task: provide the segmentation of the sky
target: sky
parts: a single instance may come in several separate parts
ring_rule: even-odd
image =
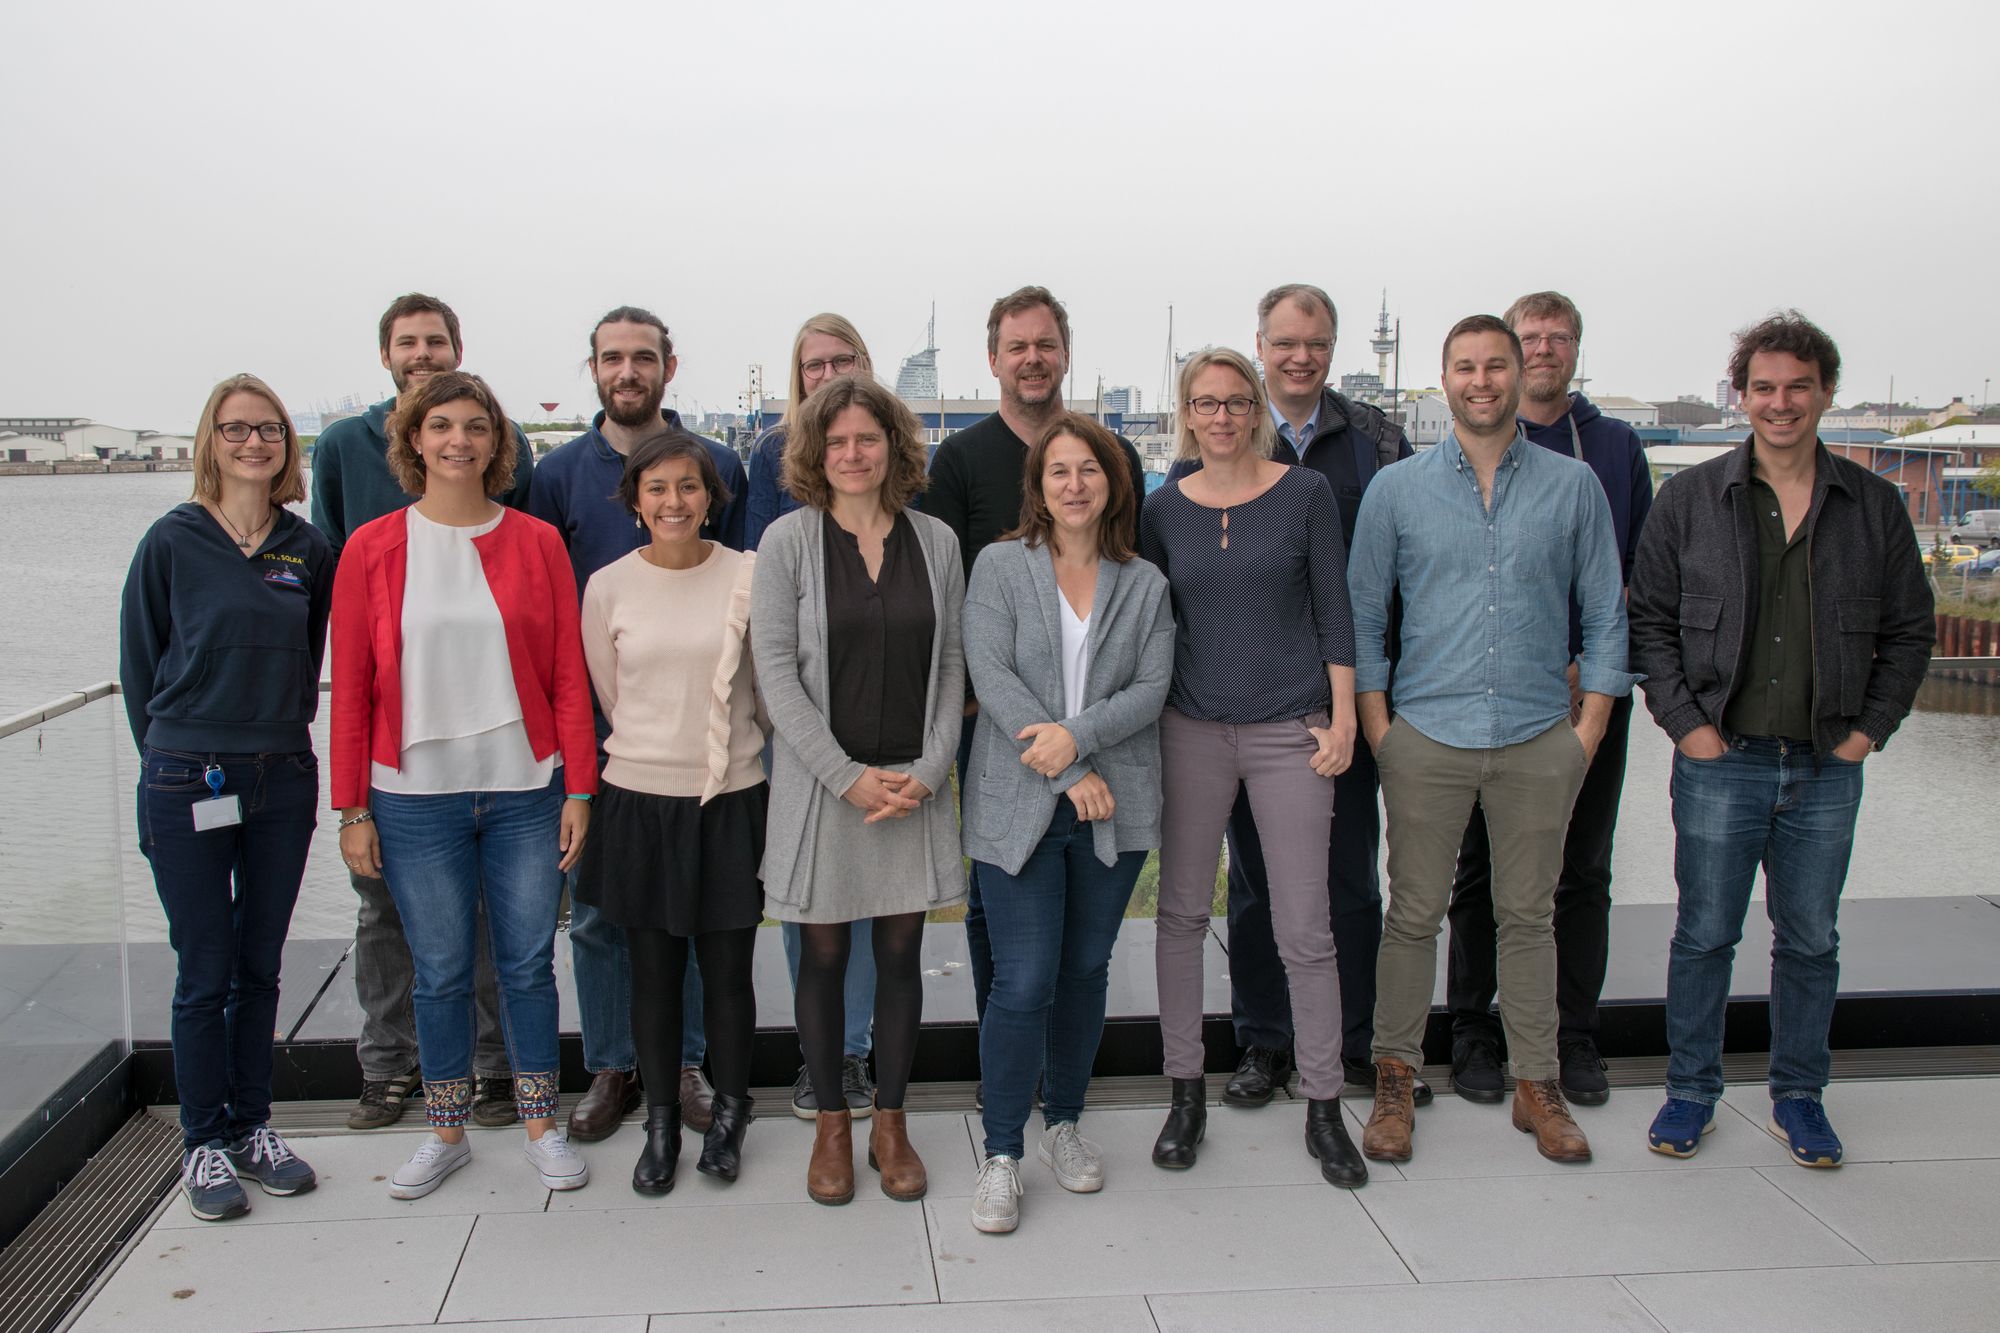
[[[381,309],[411,289],[443,297],[462,317],[467,367],[486,375],[517,419],[596,410],[584,359],[597,317],[629,302],[667,319],[681,360],[671,399],[683,410],[733,410],[754,363],[780,395],[793,331],[821,309],[853,319],[886,379],[923,340],[933,302],[947,395],[992,397],[983,323],[992,299],[1025,283],[1046,284],[1070,309],[1075,389],[1133,383],[1155,404],[1172,343],[1250,347],[1257,296],[1282,281],[1323,285],[1342,312],[1334,375],[1375,367],[1366,342],[1384,291],[1404,333],[1404,387],[1434,385],[1442,335],[1456,318],[1555,287],[1582,307],[1590,391],[1651,399],[1713,394],[1734,330],[1779,307],[1798,306],[1838,339],[1845,362],[1839,402],[1980,400],[2000,368],[1993,249],[2000,199],[1989,72],[2000,8],[1986,3],[1473,4],[891,3],[282,5],[24,2],[0,8],[0,415],[76,415],[136,428],[186,430],[215,380],[245,369],[264,376],[294,409],[390,393],[374,334]]]

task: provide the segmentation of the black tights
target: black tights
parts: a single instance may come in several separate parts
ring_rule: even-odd
[[[921,1019],[922,997],[920,958],[924,916],[922,912],[874,918],[871,932],[877,973],[874,1020],[877,1107],[902,1109],[913,1061]],[[818,1106],[844,1107],[841,1074],[845,1024],[844,984],[851,939],[849,923],[802,924],[799,974],[795,996],[795,1022]],[[706,976],[706,954],[701,961]]]
[[[677,1104],[683,1031],[683,995],[690,939],[657,929],[627,928],[631,967],[631,1026],[649,1109]],[[748,1092],[755,1018],[752,965],[757,926],[701,934],[692,940],[699,956],[709,1066],[716,1091],[744,1097]]]

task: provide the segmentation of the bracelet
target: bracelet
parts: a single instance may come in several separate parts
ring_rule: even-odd
[[[575,794],[566,794],[566,799],[588,803],[594,798],[589,794]]]
[[[337,827],[343,830],[352,826],[373,821],[374,817],[371,810],[364,809],[358,814],[350,818],[340,820]]]

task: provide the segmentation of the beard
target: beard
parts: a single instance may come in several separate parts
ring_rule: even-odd
[[[633,408],[621,408],[615,403],[610,388],[602,384],[597,385],[599,400],[609,422],[624,428],[634,428],[658,422],[666,385],[663,381]]]

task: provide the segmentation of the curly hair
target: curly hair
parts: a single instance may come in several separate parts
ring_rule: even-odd
[[[434,374],[400,395],[385,427],[388,438],[386,462],[404,492],[419,497],[425,493],[426,467],[413,441],[424,420],[436,409],[454,401],[473,400],[493,421],[494,451],[483,473],[484,490],[489,497],[503,495],[513,487],[517,450],[510,422],[489,385],[478,375],[457,371]]]
[[[1758,353],[1782,353],[1816,364],[1823,389],[1830,393],[1838,387],[1841,359],[1837,346],[1831,337],[1795,308],[1775,313],[1758,324],[1738,330],[1729,362],[1730,383],[1740,393],[1747,391],[1751,358]]]
[[[895,515],[928,486],[927,455],[921,424],[907,406],[889,389],[870,379],[844,375],[833,379],[812,394],[801,407],[793,433],[788,436],[783,455],[781,484],[804,505],[823,510],[830,508],[833,494],[825,472],[826,437],[836,418],[849,407],[858,407],[873,417],[888,439],[888,468],[879,499],[885,511]]]

